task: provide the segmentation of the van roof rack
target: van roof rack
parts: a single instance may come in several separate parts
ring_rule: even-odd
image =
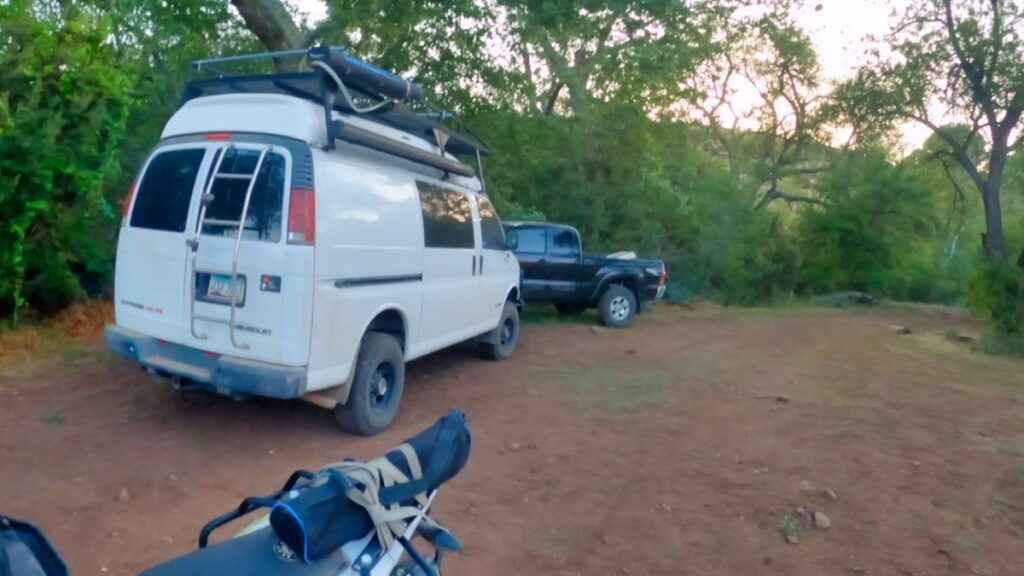
[[[331,110],[353,115],[397,129],[436,145],[445,153],[479,158],[492,152],[491,148],[452,113],[434,107],[420,100],[423,91],[415,84],[349,55],[341,47],[315,47],[307,49],[260,53],[199,60],[190,63],[180,105],[203,96],[240,93],[267,93],[293,96],[323,105],[329,138],[328,147],[333,147],[334,139],[339,138],[463,175],[472,175],[472,169],[438,154],[428,154],[421,149],[397,142],[385,143],[382,137],[373,138],[365,132],[332,119]],[[279,72],[259,73],[259,67],[265,65],[272,60]]]

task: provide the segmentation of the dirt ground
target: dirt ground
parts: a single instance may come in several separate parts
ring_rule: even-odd
[[[458,348],[411,364],[403,406],[394,428],[377,438],[358,438],[335,431],[326,411],[301,403],[215,399],[188,404],[165,384],[122,362],[108,358],[96,342],[70,346],[43,358],[19,361],[0,369],[0,510],[44,526],[76,574],[128,574],[191,549],[203,522],[235,506],[241,497],[273,491],[295,467],[313,468],[345,456],[372,457],[430,423],[451,405],[467,410],[476,441],[468,468],[441,491],[435,511],[464,540],[465,552],[448,560],[446,574],[661,575],[768,574],[1015,575],[1024,563],[1024,364],[972,354],[969,345],[945,340],[946,330],[979,331],[961,312],[938,308],[888,308],[869,311],[809,310],[684,310],[663,308],[624,331],[593,330],[588,323],[526,323],[520,348],[510,362],[487,363]],[[826,513],[832,529],[816,530],[796,507]],[[787,522],[800,543],[787,544],[778,526]],[[891,324],[909,326],[914,334],[898,335]]]

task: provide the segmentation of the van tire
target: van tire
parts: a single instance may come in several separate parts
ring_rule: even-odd
[[[518,310],[513,302],[506,300],[499,324],[491,333],[487,334],[483,341],[479,345],[480,355],[489,360],[496,361],[504,360],[512,356],[518,341],[520,322]]]
[[[355,372],[346,404],[337,404],[334,410],[335,421],[340,428],[348,432],[365,436],[378,434],[389,426],[397,414],[404,388],[405,370],[404,356],[398,341],[391,335],[378,332],[368,332],[362,340],[356,362]]]
[[[598,310],[602,323],[608,327],[619,328],[628,326],[636,315],[637,307],[636,297],[632,291],[621,285],[615,284],[607,287],[599,301]]]

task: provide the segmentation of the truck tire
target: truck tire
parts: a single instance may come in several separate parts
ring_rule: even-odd
[[[556,303],[555,308],[560,315],[567,316],[577,316],[582,314],[587,309],[584,305],[572,303]]]
[[[513,302],[507,301],[504,306],[500,322],[496,328],[479,345],[480,354],[485,358],[494,361],[499,361],[509,358],[513,353],[517,344],[520,324],[518,310]]]
[[[616,284],[606,288],[599,302],[598,311],[603,324],[609,327],[618,328],[629,326],[636,314],[637,306],[636,298],[632,291],[621,285]]]
[[[396,416],[404,388],[405,366],[403,353],[398,341],[391,335],[378,332],[368,332],[362,340],[357,358],[354,376],[346,403],[337,405],[334,410],[335,421],[341,429],[358,435],[369,436],[377,434],[386,429]]]

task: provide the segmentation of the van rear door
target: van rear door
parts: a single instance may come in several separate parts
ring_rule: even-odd
[[[304,152],[297,144],[291,145],[191,137],[191,143],[163,146],[156,151],[143,172],[119,246],[116,292],[119,303],[131,302],[118,307],[118,324],[142,333],[213,353],[296,366],[308,363],[312,294],[313,252],[312,238],[294,243],[287,242],[288,199],[292,189],[293,151]],[[312,188],[311,163],[307,146],[302,179]]]
[[[115,276],[115,300],[116,320],[118,325],[150,336],[176,343],[183,343],[185,304],[182,295],[185,287],[186,231],[192,199],[201,183],[197,177],[207,169],[206,150],[203,146],[165,146],[155,152],[144,167],[129,196],[125,222],[119,235]]]
[[[313,247],[311,243],[293,244],[286,242],[285,217],[292,162],[289,150],[281,146],[240,141],[210,148],[211,163],[194,218],[190,223],[189,256],[185,265],[186,278],[194,279],[183,288],[187,322],[184,338],[186,344],[210,352],[281,364],[302,365],[308,362],[309,325],[312,302],[312,267]]]

